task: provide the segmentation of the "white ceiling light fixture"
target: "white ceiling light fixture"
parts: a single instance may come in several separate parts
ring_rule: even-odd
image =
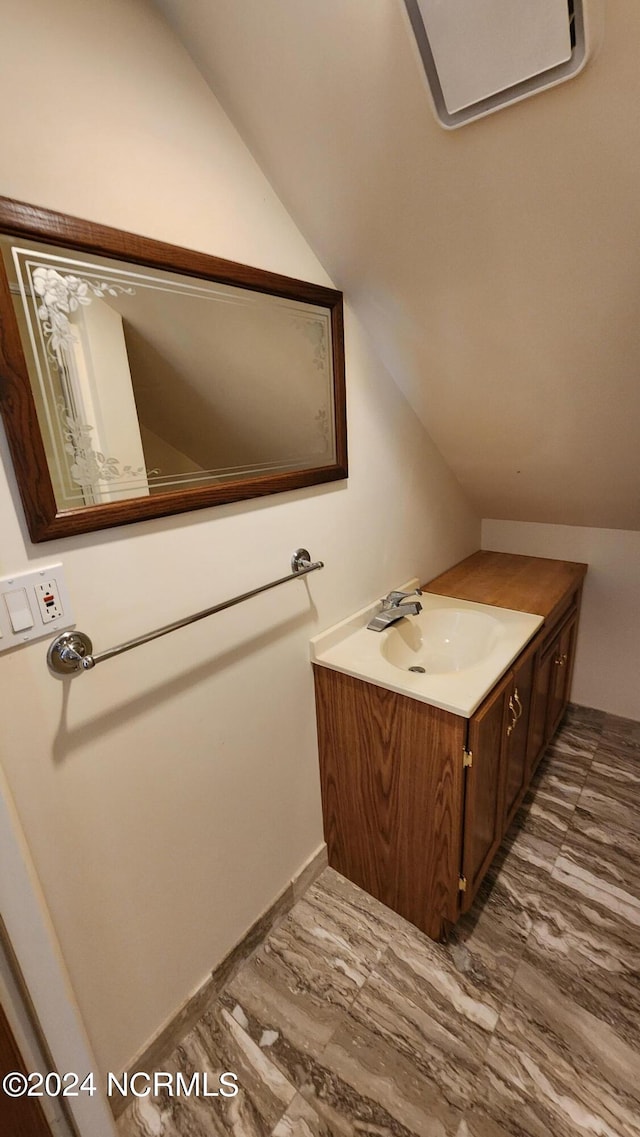
[[[570,79],[583,69],[589,56],[587,29],[582,0],[404,0],[426,76],[435,114],[442,127],[452,129]]]

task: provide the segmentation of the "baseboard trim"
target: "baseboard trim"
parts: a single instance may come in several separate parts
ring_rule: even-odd
[[[284,919],[290,910],[328,864],[326,844],[323,844],[301,868],[275,900],[254,923],[214,969],[204,982],[165,1024],[129,1065],[128,1074],[138,1071],[152,1072],[163,1068],[163,1062],[195,1024],[204,1012],[207,1005],[233,976],[240,966],[260,945],[276,925]],[[131,1099],[126,1097],[114,1096],[109,1099],[114,1119],[118,1118],[125,1110]]]

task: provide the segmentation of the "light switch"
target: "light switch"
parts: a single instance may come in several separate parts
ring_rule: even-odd
[[[5,603],[8,611],[12,629],[14,633],[25,631],[33,627],[34,622],[30,606],[27,599],[26,591],[23,587],[4,594]]]

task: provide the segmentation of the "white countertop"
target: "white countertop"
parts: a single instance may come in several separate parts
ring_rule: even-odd
[[[311,639],[311,659],[315,663],[443,709],[466,718],[470,717],[543,623],[542,616],[426,593],[418,598],[424,610],[418,615],[405,617],[381,632],[369,630],[366,624],[380,608],[379,600]],[[404,592],[414,589],[419,583],[415,580],[401,587]],[[425,665],[425,673],[411,672],[408,667]],[[464,613],[479,613],[480,617],[468,616]]]

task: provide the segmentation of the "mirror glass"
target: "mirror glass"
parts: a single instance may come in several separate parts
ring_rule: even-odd
[[[330,312],[320,306],[94,256],[82,258],[63,249],[2,237],[0,243],[57,504],[61,510],[159,493],[171,488],[213,484],[272,472],[327,465],[335,460]]]
[[[32,538],[36,541],[343,478],[347,475],[342,294],[336,291],[0,198],[0,398],[16,473]]]

